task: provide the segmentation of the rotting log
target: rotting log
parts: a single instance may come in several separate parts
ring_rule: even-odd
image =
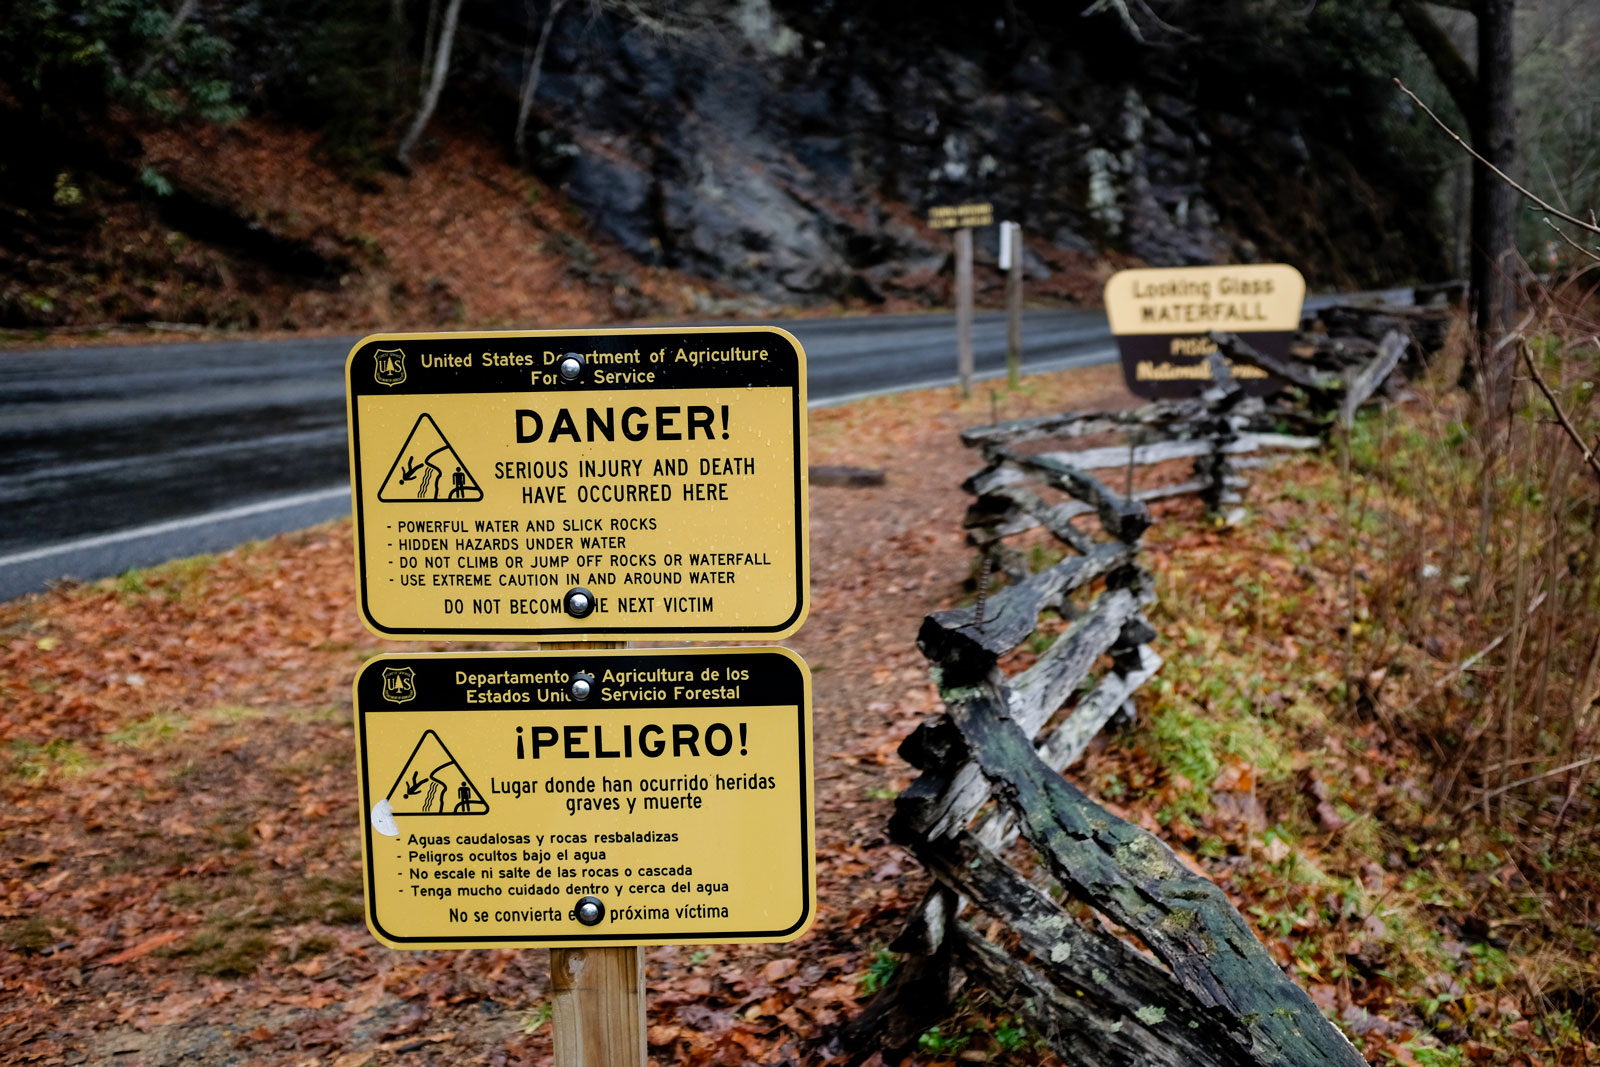
[[[1048,766],[1059,773],[1076,761],[1121,707],[1131,698],[1133,693],[1161,667],[1162,658],[1146,645],[1138,645],[1135,650],[1142,660],[1138,669],[1125,675],[1116,673],[1109,674],[1079,702],[1070,715],[1046,740],[1039,750],[1040,757]]]
[[[1323,398],[1342,391],[1343,381],[1340,376],[1319,371],[1296,360],[1282,359],[1263,353],[1237,334],[1213,330],[1208,336],[1222,354],[1233,360],[1240,360],[1252,364],[1304,390],[1315,397]]]
[[[1137,542],[1152,521],[1148,510],[1139,502],[1116,492],[1094,477],[1065,460],[1046,455],[1024,456],[1011,452],[1001,454],[1001,461],[1035,474],[1048,484],[1094,507],[1106,533],[1119,541],[1130,544]]]
[[[814,487],[845,487],[856,488],[881,486],[886,484],[886,472],[881,469],[864,468],[856,466],[823,465],[809,467],[808,474],[809,483]]]
[[[1088,534],[1072,525],[1071,519],[1092,509],[1075,500],[1056,505],[1047,504],[1037,493],[1023,485],[1009,485],[980,496],[969,508],[963,525],[970,529],[993,525],[1005,525],[1018,512],[1034,520],[1030,525],[1042,525],[1053,536],[1082,555],[1092,551],[1094,542]],[[1000,538],[991,537],[983,540],[984,545]]]
[[[1018,712],[1047,718],[1057,708],[1061,707],[1089,674],[1097,659],[1121,639],[1124,624],[1131,620],[1139,605],[1139,598],[1129,589],[1117,589],[1103,594],[1045,650],[1034,664],[1011,680],[1007,711],[1012,717],[1019,717]]]
[[[1061,634],[1030,671],[1019,676],[1015,704],[1006,711],[1035,732],[1081,683],[1096,660],[1120,638],[1124,624],[1139,607],[1132,591],[1118,590],[1097,599],[1093,606]],[[949,783],[929,778],[915,796],[925,811],[918,824],[921,832],[937,838],[962,830],[987,799],[991,791],[970,761],[955,770]],[[941,737],[937,720],[918,728],[901,746],[901,755],[915,767],[931,759],[929,754],[950,743],[950,737]],[[948,681],[948,675],[941,673],[940,682]]]
[[[1075,1062],[1110,1067],[1206,1067],[1226,1061],[1194,1053],[1187,1041],[1169,1039],[1170,1034],[1153,1032],[1168,1027],[1145,1027],[1136,1015],[1131,1015],[1053,984],[1040,973],[984,939],[965,924],[956,924],[950,932],[951,952],[957,964],[981,980],[982,984],[1025,1018],[1055,1051]]]

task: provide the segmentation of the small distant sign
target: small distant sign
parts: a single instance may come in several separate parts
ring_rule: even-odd
[[[935,206],[930,208],[928,219],[930,226],[937,229],[953,229],[986,226],[994,224],[994,212],[992,203],[985,202],[968,204]]]
[[[1116,336],[1128,389],[1139,397],[1172,398],[1199,395],[1211,382],[1207,357],[1217,349],[1207,335],[1214,330],[1237,333],[1266,355],[1288,359],[1290,343],[1299,324],[1306,282],[1296,268],[1285,264],[1134,269],[1117,272],[1105,284],[1104,301],[1112,333]],[[1231,372],[1247,392],[1263,395],[1277,389],[1279,381],[1257,366],[1229,361]]]
[[[749,648],[392,654],[369,661],[355,679],[354,696],[368,926],[389,947],[413,949],[793,941],[816,914],[810,678],[803,660],[783,648]]]
[[[1020,261],[1022,252],[1020,223],[1012,221],[1003,221],[1000,225],[1000,237],[998,266],[1001,271],[1008,271],[1013,267],[1014,263]]]

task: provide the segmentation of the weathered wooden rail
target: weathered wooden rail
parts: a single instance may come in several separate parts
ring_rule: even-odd
[[[962,435],[987,463],[963,485],[975,498],[966,518],[969,540],[984,556],[976,605],[930,613],[917,636],[943,698],[944,712],[920,726],[901,746],[901,755],[922,773],[897,799],[890,834],[929,870],[936,881],[892,947],[908,956],[893,981],[843,1033],[858,1051],[905,1048],[947,1012],[956,989],[971,980],[1023,1016],[1067,1064],[1110,1065],[1358,1067],[1364,1059],[1275,963],[1219,888],[1183,865],[1161,840],[1099,806],[1061,776],[1119,711],[1132,716],[1132,694],[1162,665],[1144,611],[1154,594],[1137,558],[1151,500],[1198,492],[1214,512],[1239,501],[1240,469],[1261,464],[1270,450],[1315,447],[1334,418],[1346,419],[1381,386],[1411,345],[1393,329],[1367,347],[1324,344],[1332,359],[1277,367],[1234,336],[1215,336],[1221,354],[1260,362],[1295,387],[1295,400],[1249,398],[1213,359],[1214,384],[1202,397],[1117,413],[1070,413],[976,428]],[[1194,477],[1171,484],[1119,493],[1091,472],[1192,458]],[[1039,631],[1041,614],[1054,611],[1068,623],[1029,668],[1007,676],[1003,659]],[[1010,540],[1040,528],[1065,556],[1035,572]],[[1046,439],[1069,440],[1118,430],[1129,436],[1124,445],[1025,453],[1020,446]],[[1032,852],[1028,875],[1007,859],[1020,836]],[[995,563],[1010,582],[993,596],[983,595]]]

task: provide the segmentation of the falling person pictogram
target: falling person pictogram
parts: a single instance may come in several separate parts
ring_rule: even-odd
[[[399,450],[389,472],[379,490],[378,499],[385,502],[436,502],[441,500],[467,502],[481,501],[485,495],[467,466],[430,415],[422,412]],[[443,490],[448,471],[449,490]]]
[[[429,729],[424,731],[386,797],[393,815],[479,815],[489,812],[488,803],[435,731]]]

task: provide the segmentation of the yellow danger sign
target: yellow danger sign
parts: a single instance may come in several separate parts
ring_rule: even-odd
[[[810,679],[804,662],[784,648],[751,648],[390,655],[368,661],[354,685],[368,926],[379,940],[396,949],[787,941],[801,936],[815,915]]]
[[[346,373],[357,571],[363,621],[380,636],[402,639],[777,639],[797,631],[807,612],[808,570],[805,355],[799,343],[785,331],[764,326],[559,332],[390,335],[365,338],[350,351]]]

